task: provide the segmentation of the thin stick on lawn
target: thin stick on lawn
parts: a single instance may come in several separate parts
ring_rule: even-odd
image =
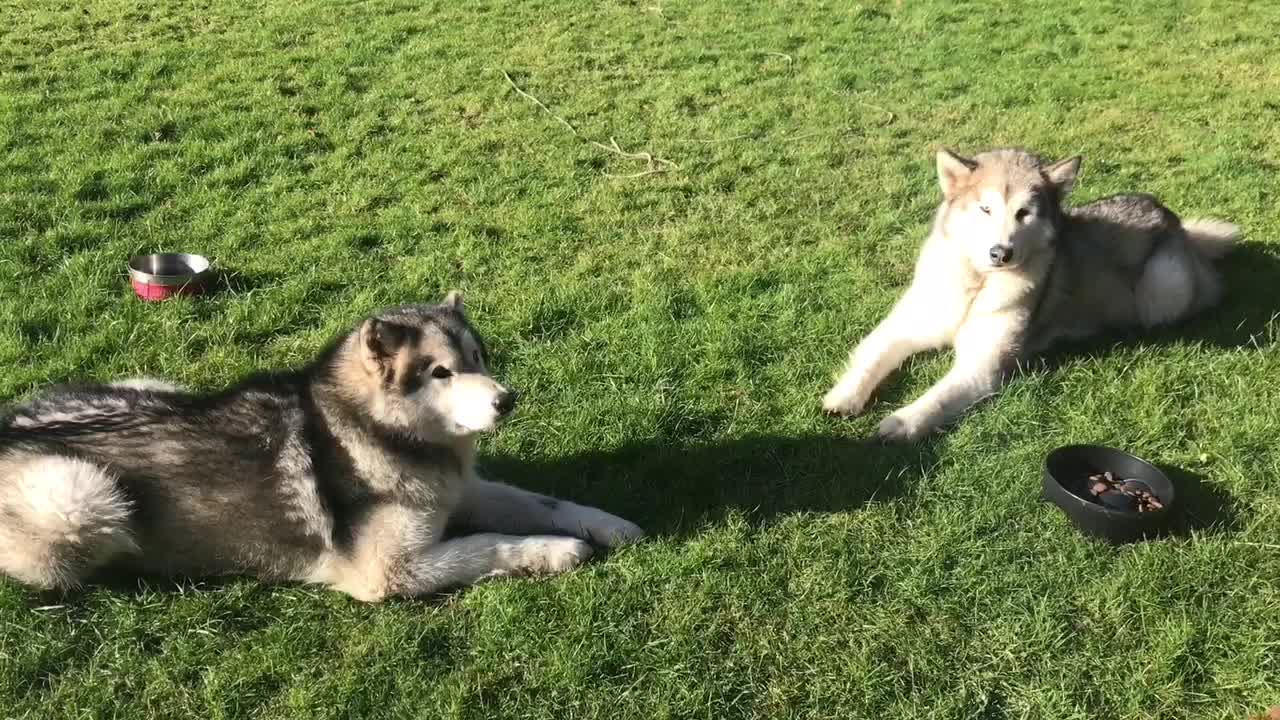
[[[635,178],[678,170],[680,165],[647,152],[629,152],[622,149],[618,144],[615,138],[611,137],[608,145],[582,137],[576,128],[564,118],[554,113],[538,98],[519,87],[509,74],[504,69],[503,76],[515,91],[538,106],[543,111],[569,130],[574,136],[601,150],[617,155],[627,160],[646,162],[647,169],[639,172],[623,175],[603,173],[606,177],[621,179]]]

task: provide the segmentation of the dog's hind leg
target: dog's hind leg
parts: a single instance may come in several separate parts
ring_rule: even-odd
[[[912,289],[908,291],[883,321],[865,338],[852,351],[845,370],[835,385],[825,396],[822,403],[824,411],[832,414],[855,415],[861,412],[877,387],[910,356],[921,351],[938,348],[947,342],[950,334],[949,319],[945,313],[932,306],[924,292]]]
[[[1198,280],[1196,264],[1204,261],[1188,252],[1185,243],[1166,241],[1148,259],[1136,284],[1134,294],[1138,319],[1143,327],[1150,328],[1175,322],[1187,315],[1196,301]],[[1202,288],[1211,293],[1217,294],[1216,287]]]
[[[598,509],[526,491],[507,485],[475,478],[468,484],[460,505],[451,519],[452,524],[475,531],[505,533],[519,535],[548,534],[567,534],[600,545],[611,547],[636,541],[644,536],[643,530],[631,522]]]
[[[1135,289],[1135,299],[1139,322],[1146,328],[1169,324],[1215,305],[1222,297],[1222,280],[1212,262],[1229,253],[1239,240],[1240,229],[1233,224],[1216,220],[1190,219],[1182,222],[1182,233],[1167,238],[1146,262]]]
[[[131,506],[114,479],[101,467],[83,460],[51,455],[29,455],[17,454],[0,459],[0,571],[20,581],[42,589],[65,589],[79,585],[91,574],[117,557],[138,550],[130,529]]]

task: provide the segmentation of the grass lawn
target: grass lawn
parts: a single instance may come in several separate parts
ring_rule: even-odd
[[[0,399],[15,399],[50,381],[147,373],[212,388],[256,368],[301,363],[329,336],[380,305],[433,299],[458,286],[496,355],[498,374],[525,395],[519,416],[483,445],[484,464],[502,479],[608,509],[646,526],[653,538],[556,580],[495,582],[439,599],[366,606],[312,587],[264,587],[250,581],[146,583],[45,597],[0,580],[0,717],[405,718],[857,718],[1244,718],[1280,701],[1280,183],[1280,4],[1200,0],[997,4],[931,0],[848,3],[527,0],[310,2],[1,0],[0,35]],[[1077,200],[1133,189],[1156,193],[1185,216],[1225,217],[1243,225],[1248,245],[1224,264],[1231,295],[1219,310],[1176,331],[1140,339],[1111,338],[1032,368],[946,433],[912,448],[866,445],[880,418],[943,374],[946,355],[913,360],[862,418],[823,418],[817,404],[851,344],[874,325],[905,285],[938,196],[932,153],[942,143],[967,151],[1008,143],[1085,159]],[[1038,496],[1040,459],[1051,447],[1080,440],[1117,444],[1202,478],[1190,530],[1176,538],[1115,549],[1080,537]],[[130,253],[168,249],[205,253],[229,274],[209,298],[145,305],[131,295],[123,271]]]

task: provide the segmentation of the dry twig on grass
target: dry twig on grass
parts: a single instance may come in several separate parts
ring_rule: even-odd
[[[647,169],[636,173],[620,174],[602,173],[607,177],[622,179],[642,177],[648,175],[663,173],[680,169],[678,164],[647,152],[629,152],[622,149],[618,144],[615,138],[611,137],[609,146],[583,137],[576,128],[564,118],[554,113],[538,98],[519,87],[509,74],[504,69],[503,74],[505,79],[518,94],[532,102],[565,127],[576,137],[597,148],[628,160],[646,162]]]

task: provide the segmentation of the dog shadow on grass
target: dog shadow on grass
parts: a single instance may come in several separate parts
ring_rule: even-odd
[[[885,446],[863,439],[820,435],[796,437],[759,435],[720,441],[688,442],[654,439],[607,450],[590,451],[566,457],[543,460],[512,456],[487,456],[481,460],[482,472],[495,480],[606,509],[641,524],[651,534],[683,536],[739,513],[751,522],[765,524],[780,516],[801,512],[846,512],[873,501],[894,499],[912,493],[919,480],[937,463],[933,442],[910,446]]]
[[[828,436],[794,437],[756,436],[724,441],[681,445],[661,441],[639,442],[611,450],[590,451],[561,458],[540,460],[501,455],[484,458],[481,471],[492,479],[588,505],[599,506],[634,521],[654,535],[688,537],[737,513],[758,526],[789,514],[847,512],[877,501],[886,501],[913,495],[920,480],[937,465],[936,442],[930,440],[914,445],[881,445],[872,441]],[[1197,472],[1159,463],[1178,491],[1178,508],[1167,533],[1178,537],[1232,532],[1239,525],[1232,497]]]
[[[1180,327],[1174,327],[1160,333],[1169,337],[1197,339],[1221,348],[1261,349],[1274,342],[1280,334],[1280,268],[1280,246],[1248,243],[1238,247],[1219,262],[1225,289],[1222,303]]]

